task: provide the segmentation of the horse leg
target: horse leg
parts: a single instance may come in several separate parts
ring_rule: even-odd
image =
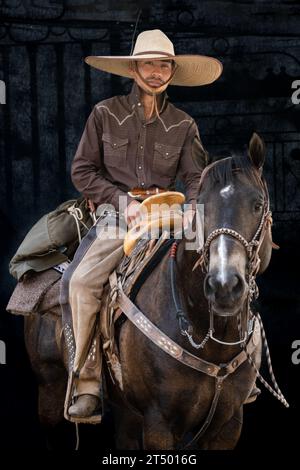
[[[201,449],[208,450],[230,450],[234,449],[240,437],[243,421],[243,406],[241,406],[235,413],[230,420],[223,425],[217,435],[209,436],[203,440],[199,441],[199,445]]]
[[[116,449],[121,450],[136,450],[141,449],[142,439],[142,422],[140,417],[134,413],[124,405],[122,407],[115,404],[111,404],[113,412],[114,421],[115,429],[115,441]]]
[[[165,419],[162,415],[160,411],[152,408],[146,413],[144,417],[143,434],[143,449],[162,450],[171,450],[175,448],[175,438],[173,434],[170,429],[170,423],[167,423]]]
[[[67,375],[63,360],[57,346],[57,334],[61,329],[61,319],[56,317],[49,312],[43,315],[36,314],[25,318],[24,331],[26,347],[32,367],[38,379],[38,406],[40,422],[44,425],[53,427],[62,421],[63,417],[63,409],[67,380]]]
[[[49,426],[54,426],[60,423],[63,419],[63,415],[64,401],[66,389],[66,379],[65,374],[60,379],[52,383],[45,383],[39,384],[38,389],[38,408],[39,418],[42,425]]]

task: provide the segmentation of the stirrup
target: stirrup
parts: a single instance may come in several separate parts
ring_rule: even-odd
[[[75,423],[82,424],[100,424],[102,420],[102,416],[101,414],[97,414],[87,417],[76,417],[70,416],[68,413],[68,421]]]
[[[72,405],[72,399],[75,387],[75,375],[73,371],[69,376],[66,395],[64,407],[64,418],[69,421],[71,422],[81,424],[79,423],[90,424],[100,424],[102,420],[102,414],[98,413],[96,413],[88,417],[74,417],[68,414],[69,407]],[[100,398],[101,403],[102,401],[102,407],[103,405],[103,401],[101,397]]]

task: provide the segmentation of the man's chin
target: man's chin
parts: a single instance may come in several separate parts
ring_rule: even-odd
[[[150,89],[150,90],[145,88],[144,84],[140,83],[138,83],[138,85],[145,93],[149,95],[158,94],[158,95],[164,92],[167,87],[167,85],[163,84],[158,84],[154,86],[147,83],[147,85]],[[162,86],[164,88],[161,90]],[[152,90],[152,94],[151,92]]]
[[[159,89],[159,87],[149,87],[153,90],[152,92],[148,90],[143,90],[147,95],[152,96],[153,96],[153,93],[158,95],[162,94],[164,90],[160,91],[155,91]]]
[[[159,89],[165,85],[163,84],[155,84],[147,83],[148,86],[152,89]]]

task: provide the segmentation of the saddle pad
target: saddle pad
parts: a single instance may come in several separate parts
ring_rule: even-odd
[[[120,279],[124,292],[131,298],[131,292],[134,287],[137,291],[143,282],[137,282],[142,276],[142,274],[149,270],[149,274],[152,269],[152,264],[155,259],[158,263],[161,259],[161,250],[163,247],[167,248],[174,240],[168,231],[163,231],[163,232],[158,240],[146,240],[140,239],[132,252],[130,257],[124,257],[116,271],[117,275]]]
[[[6,309],[10,313],[18,315],[30,315],[30,314],[47,310],[51,307],[54,307],[58,305],[59,281],[61,277],[61,274],[53,269],[49,269],[41,273],[34,273],[29,277],[18,283],[13,292]],[[46,300],[45,297],[49,291],[49,295]]]

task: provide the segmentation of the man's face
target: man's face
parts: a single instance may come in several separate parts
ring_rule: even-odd
[[[166,82],[167,82],[171,75],[173,70],[173,62],[170,60],[153,60],[142,60],[137,62],[137,67],[140,74],[150,87],[154,88],[158,88],[162,86]],[[137,82],[140,87],[144,89],[143,87],[143,83],[137,76]]]

